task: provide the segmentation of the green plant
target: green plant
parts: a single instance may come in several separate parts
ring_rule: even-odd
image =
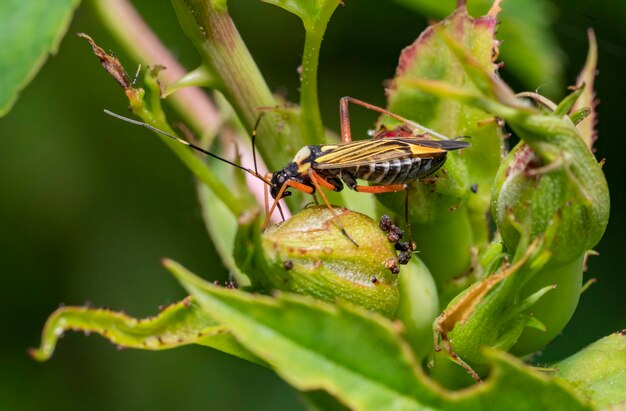
[[[449,18],[432,27],[402,54],[397,74],[389,90],[389,109],[448,135],[471,135],[472,148],[451,155],[444,169],[431,180],[412,185],[410,217],[420,255],[396,277],[376,269],[394,253],[384,236],[371,250],[356,250],[330,225],[325,225],[328,253],[318,252],[317,222],[327,216],[324,209],[307,209],[282,226],[261,236],[258,221],[259,208],[238,172],[210,162],[206,164],[183,146],[165,141],[203,183],[199,189],[209,232],[235,278],[240,291],[208,284],[170,260],[163,262],[192,296],[144,322],[113,311],[74,307],[61,308],[48,320],[41,348],[32,352],[37,359],[48,359],[62,330],[73,329],[98,332],[122,347],[162,349],[193,343],[209,346],[271,368],[322,409],[341,404],[358,409],[406,408],[475,409],[486,402],[499,409],[543,407],[570,409],[585,409],[615,404],[624,399],[615,386],[623,386],[624,342],[620,333],[597,342],[612,353],[614,368],[585,379],[579,368],[606,361],[606,356],[593,356],[594,348],[558,365],[566,370],[536,372],[505,352],[525,355],[542,348],[563,329],[579,300],[584,254],[599,241],[608,220],[608,191],[604,177],[590,149],[593,142],[593,102],[594,42],[592,37],[589,61],[571,96],[557,105],[538,95],[528,94],[538,107],[514,95],[495,74],[497,3],[483,18],[471,19],[461,4]],[[272,170],[284,166],[301,145],[319,143],[335,138],[322,127],[317,100],[317,64],[322,36],[338,2],[269,1],[301,17],[306,33],[300,106],[287,106],[272,96],[230,19],[225,2],[173,0],[181,25],[204,59],[200,68],[167,85],[168,100],[202,137],[202,144],[209,145],[215,135],[231,129],[243,136],[252,130],[258,107],[271,107],[259,131],[259,151]],[[161,107],[161,86],[157,79],[166,72],[154,67],[144,74],[144,88],[135,87],[116,60],[94,44],[94,51],[124,89],[134,113],[150,125],[174,133]],[[228,104],[215,95],[223,126],[202,124],[179,90],[188,85],[207,86],[223,95]],[[123,22],[115,21],[116,3],[100,1],[101,13],[139,61],[150,49],[139,37],[131,45]],[[371,239],[382,235],[369,218],[351,212],[344,222],[348,230]],[[348,269],[364,274],[373,289],[388,286],[381,294],[357,294],[365,282],[341,285],[339,279]],[[334,197],[333,202],[362,210],[381,209],[372,196]],[[498,121],[505,120],[522,142],[503,160],[503,132]],[[313,276],[318,265],[340,268],[311,286],[293,286],[299,280]],[[386,207],[401,216],[402,197],[384,194],[377,199]],[[273,254],[277,249],[293,263],[293,279],[282,285],[286,258]],[[486,379],[484,384],[456,394],[451,390],[474,383],[470,376]],[[498,233],[495,238],[484,215],[491,211]],[[426,376],[420,365],[427,361],[432,365]],[[380,124],[394,125],[383,117]]]

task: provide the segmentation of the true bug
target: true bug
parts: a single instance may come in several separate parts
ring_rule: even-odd
[[[448,151],[461,149],[469,146],[468,142],[448,138],[405,118],[381,108],[351,97],[344,97],[340,99],[341,144],[311,145],[301,148],[290,163],[281,169],[263,176],[255,170],[248,169],[181,139],[157,129],[145,123],[128,119],[107,111],[107,113],[132,123],[144,126],[176,140],[196,150],[246,171],[261,180],[269,186],[270,193],[274,201],[266,216],[264,227],[268,225],[270,217],[277,206],[280,199],[291,194],[287,189],[292,188],[308,194],[319,192],[324,202],[333,215],[337,224],[345,236],[357,246],[342,225],[321,188],[337,191],[341,191],[344,184],[358,192],[373,193],[386,193],[407,190],[407,182],[429,176],[442,167],[446,160]],[[403,124],[393,129],[384,128],[374,133],[373,138],[368,140],[352,141],[348,108],[350,102],[381,113],[401,121]],[[357,185],[357,179],[367,181],[373,185]],[[253,134],[253,146],[256,133],[256,125]]]

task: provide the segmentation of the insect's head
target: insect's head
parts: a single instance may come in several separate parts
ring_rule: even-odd
[[[270,180],[270,193],[272,198],[276,199],[280,191],[284,185],[288,180],[294,180],[299,175],[297,163],[292,162],[283,168],[273,173]],[[291,195],[291,191],[284,191],[281,197],[286,197]]]

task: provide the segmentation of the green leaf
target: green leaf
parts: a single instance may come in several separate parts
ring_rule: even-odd
[[[264,2],[278,6],[296,15],[301,18],[307,31],[312,30],[317,30],[319,26],[324,30],[330,17],[336,8],[341,2],[340,0],[261,0]]]
[[[400,297],[398,307],[394,318],[401,320],[405,328],[406,339],[412,348],[415,355],[418,359],[422,359],[432,350],[433,338],[432,324],[439,313],[439,302],[435,283],[426,265],[421,261],[417,255],[413,255],[410,261],[402,270],[399,276],[399,283]]]
[[[34,77],[43,65],[49,54],[55,54],[62,39],[69,25],[74,10],[81,0],[58,0],[54,1],[38,0],[3,0],[0,4],[0,66],[0,117],[6,115],[17,99],[19,93]]]
[[[120,348],[132,348],[148,350],[160,350],[173,348],[194,343],[214,348],[247,360],[261,364],[265,363],[240,345],[225,326],[219,324],[210,317],[198,305],[192,298],[188,297],[163,309],[157,316],[141,319],[133,318],[122,312],[116,312],[109,309],[101,309],[86,307],[62,307],[55,311],[48,319],[42,334],[42,340],[39,348],[28,350],[32,357],[39,361],[46,361],[52,356],[58,340],[66,330],[81,331],[86,334],[97,333],[109,340]]]
[[[554,13],[553,5],[546,0],[518,0],[502,2],[501,23],[498,29],[498,38],[504,41],[501,47],[501,60],[505,62],[505,70],[510,71],[522,81],[528,89],[534,90],[541,86],[542,92],[553,95],[560,92],[562,85],[562,65],[563,55],[551,30]],[[444,18],[455,8],[456,0],[443,0],[439,1],[423,0],[394,0],[406,7],[434,18]],[[492,6],[493,0],[468,0],[469,10],[477,14],[485,13]]]
[[[224,320],[236,330],[238,339],[267,361],[286,380],[297,388],[306,391],[323,389],[342,399],[345,404],[356,409],[419,409],[423,407],[416,398],[428,396],[425,385],[418,376],[419,372],[408,346],[397,337],[398,332],[381,316],[345,306],[340,307],[327,304],[309,298],[283,294],[277,299],[217,288],[204,282],[172,261],[166,265],[203,307],[218,319]]]
[[[522,363],[507,354],[493,350],[486,351],[485,355],[493,366],[491,377],[485,383],[457,392],[443,390],[428,379],[421,370],[396,325],[383,317],[351,305],[332,305],[301,296],[280,294],[275,298],[250,294],[237,290],[219,288],[200,279],[175,262],[167,261],[166,265],[181,283],[212,316],[228,326],[243,345],[268,362],[282,378],[300,390],[307,391],[325,390],[351,409],[366,410],[466,410],[495,409],[518,410],[539,409],[562,410],[591,410],[565,382],[531,370]],[[329,404],[328,399],[321,398],[313,403]]]
[[[569,382],[587,397],[595,407],[602,408],[613,406],[623,406],[626,402],[626,331],[621,331],[610,335],[593,343],[579,352],[566,359],[561,361],[553,366],[558,370],[556,375]]]

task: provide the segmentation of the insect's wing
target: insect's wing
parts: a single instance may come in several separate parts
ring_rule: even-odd
[[[411,138],[402,139],[394,138],[386,138],[382,139],[358,141],[346,144],[330,146],[322,146],[322,154],[316,158],[314,168],[320,170],[327,169],[337,169],[358,166],[362,166],[399,159],[418,157],[427,157],[434,158],[444,156],[447,151],[435,145],[430,146],[418,144],[419,139]]]
[[[436,148],[447,151],[457,150],[465,148],[471,144],[469,142],[460,140],[461,136],[460,138],[447,140],[436,140],[420,138],[409,138],[397,139],[414,145],[416,145],[431,148]]]

